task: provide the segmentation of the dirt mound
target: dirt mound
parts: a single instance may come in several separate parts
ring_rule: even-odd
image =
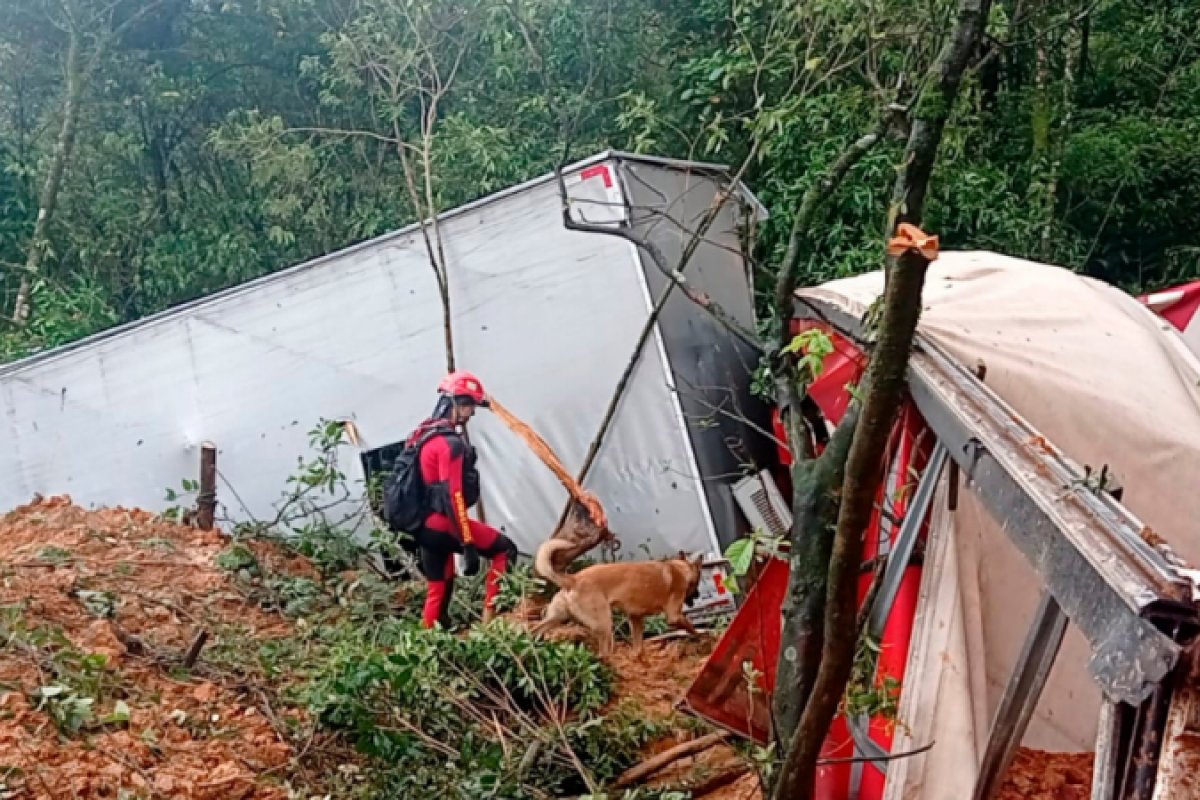
[[[675,705],[679,702],[711,652],[715,642],[712,637],[671,638],[645,642],[641,653],[636,653],[627,645],[618,645],[609,661],[617,675],[616,695],[621,698],[636,697],[644,710],[652,716],[665,717],[671,714]]]
[[[646,750],[645,756],[650,757],[697,736],[700,725],[675,710],[717,642],[713,635],[699,637],[672,637],[646,642],[641,653],[635,653],[628,645],[618,645],[610,661],[617,677],[615,695],[620,703],[635,699],[640,709],[652,717],[674,722],[672,733],[656,742]],[[745,766],[745,762],[729,744],[720,744],[695,755],[676,761],[648,781],[648,785],[663,787],[693,787]],[[702,793],[703,800],[759,800],[762,796],[757,774],[748,772],[727,783]]]
[[[1023,747],[1018,749],[997,796],[997,800],[1086,800],[1091,796],[1092,776],[1094,760],[1094,753],[1067,753],[1042,751]]]
[[[89,511],[73,506],[68,498],[39,499],[0,518],[0,797],[92,799],[154,797],[188,800],[273,800],[294,797],[297,784],[313,790],[336,766],[357,758],[341,740],[315,730],[306,705],[294,703],[287,684],[305,679],[288,671],[309,666],[297,643],[304,638],[303,618],[266,610],[260,589],[283,576],[296,588],[322,577],[307,560],[264,541],[233,542],[219,532],[202,532],[139,510],[119,508]],[[617,675],[612,709],[624,703],[663,725],[664,735],[648,749],[646,756],[709,730],[674,709],[716,642],[713,637],[679,637],[647,642],[639,655],[622,643],[610,662]],[[650,782],[662,786],[689,785],[741,763],[732,746],[721,745],[670,766]],[[760,797],[753,774],[702,795],[720,800],[756,800]],[[298,656],[269,673],[259,659],[290,646]],[[202,630],[208,638],[197,663],[186,669],[185,658]]]
[[[0,789],[26,797],[112,798],[149,795],[200,800],[224,798],[284,798],[288,794],[271,773],[286,766],[293,749],[252,688],[205,670],[186,672],[180,664],[197,632],[241,628],[260,641],[289,635],[288,621],[252,605],[212,563],[226,543],[219,534],[179,526],[142,511],[119,508],[90,512],[71,505],[67,497],[39,500],[0,518],[0,635]]]

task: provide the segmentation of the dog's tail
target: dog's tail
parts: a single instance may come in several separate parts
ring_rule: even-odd
[[[561,589],[572,589],[577,581],[574,576],[557,570],[553,565],[554,556],[559,552],[572,548],[576,545],[569,540],[552,538],[543,543],[538,549],[535,558],[535,570],[539,575],[553,583]]]

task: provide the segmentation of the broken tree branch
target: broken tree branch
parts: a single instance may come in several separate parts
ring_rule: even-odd
[[[671,267],[661,248],[653,240],[639,236],[626,227],[616,227],[575,221],[570,214],[570,200],[567,193],[562,163],[554,168],[562,205],[563,226],[568,230],[612,236],[628,241],[645,253],[668,280],[695,304],[704,310],[715,320],[749,346],[761,352],[763,347],[756,334],[739,323],[718,303],[692,287],[679,269]]]
[[[197,662],[204,646],[207,641],[209,634],[206,629],[201,629],[193,641],[188,650],[183,661],[184,668],[189,670],[193,668]]]
[[[881,475],[880,467],[890,430],[905,393],[908,356],[915,334],[928,258],[914,247],[899,257],[886,288],[878,342],[863,382],[867,386],[847,458],[836,530],[829,561],[824,620],[824,632],[837,631],[837,636],[825,636],[817,676],[789,748],[775,797],[810,798],[815,777],[816,759],[850,676],[857,637],[857,590],[864,533],[871,516]]]
[[[864,379],[860,416],[856,421],[840,492],[837,525],[828,565],[823,622],[808,620],[805,624],[822,626],[824,639],[812,692],[790,705],[801,709],[799,722],[786,747],[786,755],[771,797],[806,800],[813,796],[818,756],[848,682],[857,641],[857,592],[863,535],[870,518],[881,474],[881,461],[894,417],[903,398],[907,364],[919,314],[925,274],[930,259],[919,246],[902,250],[895,262],[884,265],[887,274],[879,333]],[[991,0],[959,0],[955,27],[931,70],[931,84],[921,92],[889,212],[889,230],[898,221],[919,224],[930,177],[945,126],[956,100],[963,73],[985,27]],[[797,625],[794,610],[785,617],[785,641],[791,641],[786,630]],[[793,528],[802,537],[819,533],[821,528]],[[786,649],[781,655],[780,684],[784,674]],[[801,690],[806,676],[800,675]]]
[[[700,753],[722,742],[730,735],[726,732],[718,732],[684,742],[654,756],[627,770],[618,777],[614,784],[615,788],[622,788],[646,779],[670,764],[683,758]]]

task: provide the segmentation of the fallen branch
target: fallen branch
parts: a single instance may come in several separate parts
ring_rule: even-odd
[[[817,766],[866,762],[872,762],[877,763],[898,760],[922,754],[931,750],[936,742],[932,741],[926,745],[912,750],[886,754],[882,756],[860,756],[820,759],[816,761]]]
[[[677,284],[673,280],[663,288],[636,341],[631,358],[627,364],[611,397],[599,430],[590,445],[578,477],[580,484],[586,478],[614,416],[616,409],[642,353],[643,348],[655,329],[665,305]],[[732,187],[736,187],[743,178],[746,170],[757,152],[757,141],[742,165],[729,181],[730,190],[719,192],[710,204],[695,231],[683,230],[691,235],[680,256],[676,271],[681,275],[690,263],[695,253],[721,212],[733,195]],[[559,522],[563,523],[569,508],[565,508]],[[674,221],[669,214],[663,214],[665,218]]]
[[[626,228],[579,222],[573,219],[570,212],[570,201],[566,188],[562,163],[555,170],[562,206],[562,217],[564,226],[567,230],[613,236],[631,242],[648,256],[662,274],[691,301],[736,337],[758,352],[762,352],[763,346],[756,333],[742,325],[708,295],[693,288],[679,268],[672,268],[662,250],[653,240],[638,235]]]
[[[730,735],[726,732],[718,732],[679,744],[646,760],[622,773],[613,784],[617,788],[623,788],[647,778],[677,760],[700,753],[722,742]]]
[[[689,792],[692,798],[698,798],[714,792],[735,782],[750,772],[750,766],[744,763],[739,763],[717,771],[702,778],[670,786],[668,791]]]

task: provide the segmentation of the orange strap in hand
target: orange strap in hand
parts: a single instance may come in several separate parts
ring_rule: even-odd
[[[937,235],[929,236],[915,226],[908,223],[902,223],[898,226],[895,236],[888,242],[887,254],[892,257],[897,257],[911,250],[918,250],[929,262],[937,259],[939,251],[939,240]]]

